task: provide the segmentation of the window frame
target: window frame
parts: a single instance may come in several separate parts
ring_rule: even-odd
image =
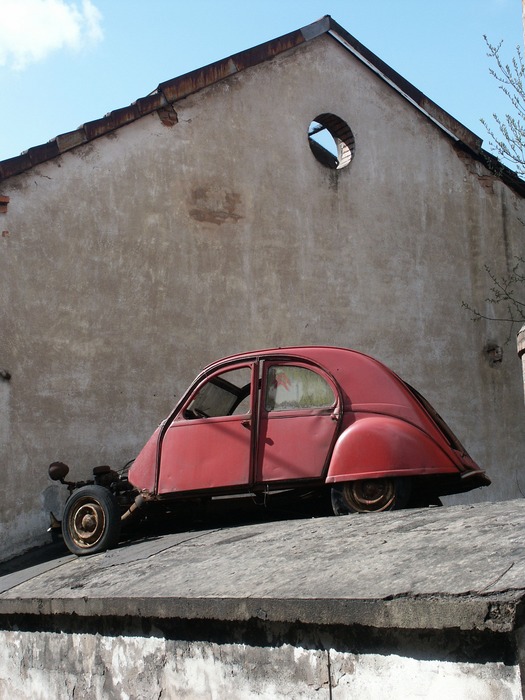
[[[227,368],[223,367],[203,378],[195,387],[181,408],[175,420],[187,421],[192,423],[198,420],[219,420],[241,418],[249,418],[253,412],[253,374],[254,370],[252,361],[235,365]],[[232,405],[229,413],[224,413],[217,415],[200,415],[195,413],[190,415],[193,410],[191,407],[194,402],[202,390],[211,383],[217,387],[227,391],[238,398]],[[249,375],[249,381],[238,387],[234,384],[224,379],[224,375],[241,369],[245,369]],[[249,404],[248,411],[241,413],[235,412],[242,402],[249,397]],[[229,391],[228,387],[236,388],[239,391]],[[248,386],[248,392],[245,391]]]
[[[264,378],[263,386],[261,388],[261,407],[263,412],[269,416],[284,415],[292,415],[296,413],[304,414],[333,411],[340,404],[340,393],[337,386],[328,373],[316,365],[307,363],[303,361],[290,359],[274,360],[266,360],[263,374]],[[271,369],[278,366],[303,369],[311,372],[323,381],[331,390],[333,399],[331,405],[315,406],[298,406],[287,408],[268,408],[267,398],[268,394],[270,373]]]

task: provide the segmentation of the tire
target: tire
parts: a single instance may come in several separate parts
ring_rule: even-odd
[[[118,543],[121,525],[120,516],[120,510],[115,499],[109,490],[101,486],[95,485],[90,485],[80,488],[71,495],[65,506],[62,523],[62,531],[65,544],[72,553],[79,555],[93,554],[113,547]]]
[[[335,515],[344,515],[352,513],[381,512],[404,508],[409,501],[411,489],[410,480],[401,478],[380,478],[359,480],[335,485],[331,491],[332,508]]]

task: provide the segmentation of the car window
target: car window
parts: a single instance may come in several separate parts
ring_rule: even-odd
[[[266,411],[281,411],[318,408],[327,408],[335,405],[336,397],[330,385],[319,373],[305,367],[286,365],[269,366],[266,385],[265,405]]]
[[[247,366],[225,372],[214,376],[201,387],[184,411],[184,417],[189,419],[235,415],[244,415],[250,412],[251,367]]]
[[[459,440],[445,421],[432,405],[419,392],[406,382],[404,382],[406,386],[409,390],[430,415],[441,431],[449,444],[452,448],[465,454],[467,454],[465,449]]]

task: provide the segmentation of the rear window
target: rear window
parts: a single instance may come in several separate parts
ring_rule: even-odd
[[[411,386],[405,383],[407,387],[417,400],[423,407],[433,420],[446,439],[450,446],[454,449],[463,453],[467,452],[459,440],[445,421],[429,402],[415,389]]]
[[[274,365],[269,368],[267,377],[265,403],[266,411],[285,411],[303,409],[329,408],[335,404],[336,398],[331,387],[324,378],[314,371],[302,366]]]

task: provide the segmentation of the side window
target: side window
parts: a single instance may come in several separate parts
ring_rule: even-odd
[[[250,408],[251,366],[247,366],[228,371],[212,377],[201,387],[186,408],[184,412],[184,418],[189,419],[249,414]]]
[[[274,365],[269,368],[266,386],[265,405],[266,411],[282,411],[302,409],[329,408],[335,404],[336,398],[332,389],[325,379],[316,372],[302,366]]]

